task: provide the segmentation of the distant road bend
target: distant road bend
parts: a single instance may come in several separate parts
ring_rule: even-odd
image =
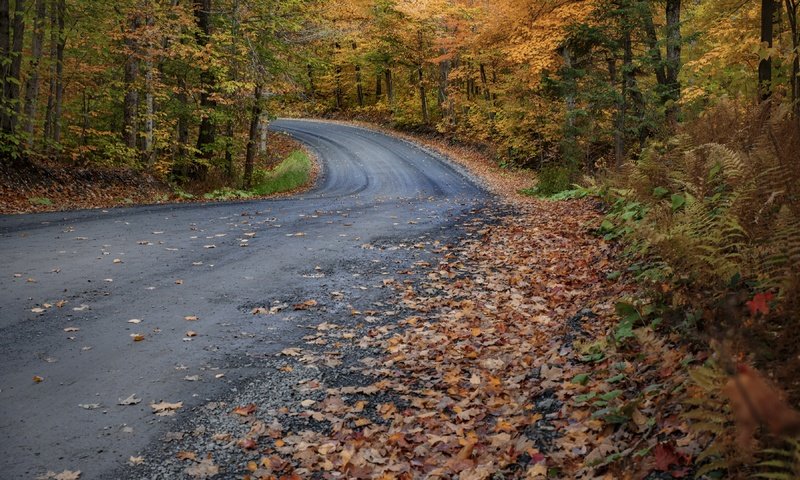
[[[81,479],[100,479],[162,436],[183,415],[260,373],[246,358],[272,354],[300,342],[305,332],[291,316],[253,316],[252,308],[327,296],[332,289],[354,292],[348,302],[359,302],[360,291],[352,287],[371,271],[388,272],[403,259],[401,250],[363,248],[372,243],[399,244],[451,229],[459,216],[488,200],[486,194],[450,164],[402,140],[357,127],[316,121],[278,120],[271,128],[288,133],[310,147],[322,161],[323,171],[316,188],[295,197],[239,203],[164,205],[0,217],[0,391],[0,479],[31,479],[48,471],[82,470]],[[176,417],[155,417],[149,404],[161,401],[184,402]],[[133,394],[141,403],[119,405]],[[132,334],[143,334],[144,341],[133,342]]]

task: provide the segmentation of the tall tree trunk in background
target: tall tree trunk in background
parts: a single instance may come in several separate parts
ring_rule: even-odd
[[[307,75],[309,83],[309,95],[312,100],[316,98],[316,90],[313,73],[313,67],[309,62],[306,66],[307,68]]]
[[[394,101],[394,89],[392,73],[391,69],[387,68],[384,72],[384,74],[386,85],[388,104],[392,105]]]
[[[58,0],[58,14],[57,18],[58,30],[58,42],[56,52],[56,80],[55,103],[52,140],[58,146],[61,142],[62,120],[64,85],[64,53],[66,45],[65,17],[66,15],[66,0]]]
[[[761,0],[761,13],[760,38],[762,45],[766,43],[767,48],[772,48],[773,44],[773,24],[776,11],[776,0]],[[771,54],[759,61],[758,72],[758,87],[759,97],[761,101],[766,101],[771,97],[772,89],[772,63]]]
[[[229,118],[226,123],[225,134],[225,166],[226,176],[230,179],[234,179],[235,167],[233,155],[234,139],[234,134],[235,136],[233,121]]]
[[[251,113],[250,127],[249,132],[244,170],[244,189],[249,190],[252,186],[252,180],[257,149],[259,122],[260,124],[262,113],[262,106],[261,101],[262,89],[261,85],[256,85]]]
[[[216,136],[216,130],[211,111],[216,107],[216,102],[211,96],[216,87],[216,79],[214,73],[207,66],[201,69],[200,78],[201,83],[200,104],[202,109],[200,125],[198,135],[197,147],[202,158],[209,159],[213,157],[213,147]],[[211,33],[211,20],[212,0],[194,0],[195,17],[198,28],[196,40],[200,47],[206,47],[210,41]]]
[[[154,75],[152,62],[148,61],[145,65],[146,70],[145,75],[145,105],[146,109],[145,116],[144,154],[145,162],[148,166],[152,166],[155,159],[154,128],[155,112],[154,87]]]
[[[12,15],[6,0],[5,5],[0,5],[0,16],[2,16],[0,28],[0,47],[3,53],[1,60],[3,64],[2,70],[3,94],[0,106],[0,129],[4,134],[14,135],[18,118],[20,95],[22,52],[24,41],[25,19],[25,0],[17,0]],[[13,26],[13,31],[9,32],[9,25]]]
[[[680,114],[680,107],[679,103],[681,95],[681,86],[679,78],[681,67],[681,45],[682,41],[681,32],[681,0],[667,0],[666,5],[666,83],[668,90],[669,98],[669,102],[666,109],[666,118],[668,126],[673,129],[677,126],[678,121]]]
[[[259,155],[266,155],[268,148],[269,121],[269,117],[266,113],[262,111],[260,118],[259,125],[260,134]]]
[[[31,56],[29,68],[30,72],[25,87],[25,98],[23,112],[25,124],[25,130],[27,137],[27,147],[30,151],[33,147],[34,132],[36,120],[39,93],[40,75],[40,66],[43,53],[43,49],[46,15],[46,4],[45,0],[36,0],[35,7],[36,13],[33,28],[31,47]]]
[[[355,66],[355,74],[357,93],[357,100],[360,107],[364,107],[365,100],[364,97],[364,91],[362,81],[361,67],[357,60]],[[357,50],[357,46],[356,42],[353,42],[352,45],[353,50],[356,51]]]
[[[190,120],[190,116],[188,112],[188,97],[186,81],[184,77],[179,77],[178,82],[179,89],[175,96],[180,106],[180,110],[178,114],[177,129],[177,138],[178,148],[177,153],[179,158],[184,158],[188,156],[188,149],[190,134],[189,128]]]
[[[795,115],[800,119],[800,78],[798,78],[800,75],[800,33],[798,30],[798,6],[800,3],[796,0],[785,0],[787,14],[789,21],[792,38],[792,45],[794,56],[792,67],[790,83],[791,89],[791,96],[794,108]]]
[[[3,62],[0,66],[0,93],[4,95],[6,82],[6,78],[10,64],[8,58],[10,54],[11,44],[10,27],[11,13],[9,0],[0,0],[0,58]]]
[[[139,41],[137,37],[141,22],[139,10],[135,8],[129,13],[128,28],[125,38],[126,56],[124,68],[124,77],[125,91],[123,111],[123,125],[122,136],[124,145],[131,149],[136,148],[138,136],[138,122],[139,92],[137,82],[139,70]]]
[[[491,98],[491,93],[489,88],[488,83],[485,66],[482,62],[479,65],[479,71],[485,100],[490,102]]]
[[[342,68],[338,58],[334,61],[336,62],[335,71],[335,96],[336,106],[337,110],[342,110],[344,106],[343,92],[342,83]],[[334,45],[336,53],[336,57],[339,57],[339,53],[342,48],[338,42]]]
[[[449,82],[449,78],[451,67],[451,60],[444,60],[439,62],[439,75],[438,96],[438,100],[443,117],[447,110],[446,106],[448,94],[447,90]],[[443,55],[447,53],[445,50],[440,51]]]
[[[50,11],[51,34],[50,39],[50,81],[45,118],[44,136],[49,151],[59,146],[61,134],[61,116],[63,100],[63,58],[66,39],[64,30],[66,5],[65,0],[52,0]]]
[[[375,99],[375,103],[378,103],[383,95],[382,86],[382,81],[381,74],[377,72],[376,77]]]
[[[615,168],[619,168],[625,159],[626,149],[625,128],[627,109],[627,83],[624,73],[619,76],[620,93],[616,103],[617,112],[614,125]],[[616,67],[617,58],[612,57],[608,59],[609,78],[610,85],[616,84],[618,80],[617,68]],[[623,59],[623,73],[626,66],[625,62]]]
[[[421,106],[421,111],[423,122],[427,126],[430,122],[430,116],[428,108],[424,74],[424,60],[420,58],[417,68],[418,80],[418,84]],[[421,56],[422,54],[424,45],[423,40],[423,34],[420,29],[418,32],[418,43]]]

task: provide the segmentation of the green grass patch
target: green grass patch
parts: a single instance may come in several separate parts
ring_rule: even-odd
[[[254,183],[256,186],[251,191],[256,195],[266,195],[290,191],[298,188],[308,183],[311,177],[312,163],[306,152],[295,150],[282,162],[271,171],[257,171],[254,175]]]
[[[29,202],[34,205],[45,206],[49,206],[53,205],[53,201],[48,198],[44,197],[32,197],[28,198]]]
[[[270,171],[258,169],[254,172],[253,179],[254,187],[250,190],[235,189],[227,187],[203,195],[204,199],[219,200],[245,199],[285,192],[297,189],[310,181],[312,169],[312,161],[305,152],[296,149],[282,162]]]

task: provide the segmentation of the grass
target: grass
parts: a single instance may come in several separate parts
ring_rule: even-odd
[[[251,191],[256,195],[266,195],[290,191],[298,188],[308,183],[310,180],[312,169],[312,162],[306,153],[299,150],[295,150],[282,162],[271,171],[267,172],[259,171],[254,177],[254,182],[256,185]]]
[[[28,199],[31,204],[41,206],[49,206],[53,205],[53,201],[48,198],[44,197],[31,197]]]
[[[254,171],[253,182],[255,186],[249,190],[244,190],[229,188],[224,188],[205,194],[203,198],[216,200],[245,199],[292,191],[308,183],[311,179],[312,163],[307,154],[300,150],[295,150],[283,161],[273,169],[269,171],[261,170]]]

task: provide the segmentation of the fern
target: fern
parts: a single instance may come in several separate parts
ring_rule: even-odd
[[[765,459],[756,465],[759,471],[752,476],[755,478],[760,478],[782,480],[795,480],[800,478],[800,440],[796,439],[785,439],[785,448],[774,448],[764,449],[760,452],[760,456]]]
[[[698,466],[697,477],[716,471],[726,472],[738,465],[740,461],[738,457],[732,429],[733,420],[729,406],[722,394],[722,390],[728,377],[717,365],[711,363],[690,370],[689,374],[693,387],[689,390],[690,394],[682,403],[686,408],[683,418],[687,420],[692,430],[702,436],[711,436],[704,450],[696,457],[695,461]]]

